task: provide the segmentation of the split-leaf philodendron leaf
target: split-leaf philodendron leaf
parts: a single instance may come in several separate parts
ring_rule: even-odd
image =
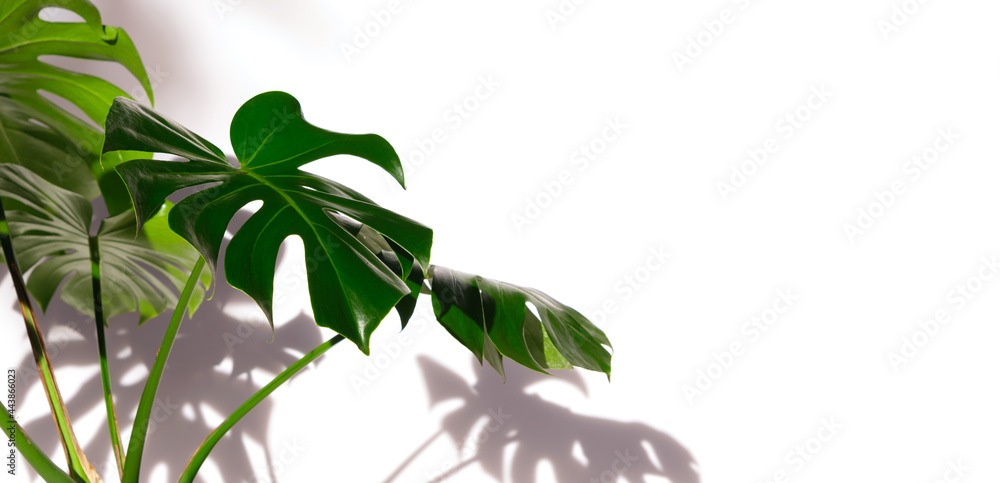
[[[131,211],[103,219],[95,236],[90,235],[92,204],[81,195],[55,186],[25,167],[12,164],[0,164],[0,189],[5,201],[14,201],[18,209],[6,213],[19,263],[25,270],[34,267],[26,286],[44,310],[48,307],[56,291],[65,279],[60,298],[84,314],[92,316],[94,312],[91,274],[92,248],[98,247],[104,315],[108,318],[138,310],[141,323],[175,306],[178,300],[177,295],[184,285],[199,253],[167,227],[167,214],[170,206],[166,205],[151,216],[136,238],[135,215]],[[210,273],[204,271],[188,310],[193,313],[203,299],[211,280]]]
[[[397,154],[383,138],[375,135],[348,135],[323,130],[304,121],[298,101],[284,92],[268,92],[255,97],[238,109],[231,126],[231,139],[240,167],[231,166],[220,149],[180,125],[130,100],[117,99],[108,116],[105,151],[132,150],[174,154],[188,161],[134,160],[116,167],[131,193],[140,227],[168,196],[186,187],[208,186],[179,201],[169,216],[170,227],[194,245],[213,266],[217,264],[227,225],[239,209],[256,200],[264,203],[233,236],[226,250],[225,269],[227,282],[254,298],[270,320],[275,265],[279,245],[292,234],[302,238],[306,251],[309,292],[317,324],[335,330],[356,343],[367,355],[370,335],[384,317],[395,307],[404,325],[413,313],[419,293],[432,293],[436,319],[482,362],[484,358],[503,376],[503,356],[537,371],[578,367],[610,374],[610,344],[604,333],[576,311],[537,291],[429,265],[431,229],[381,207],[344,185],[300,170],[305,163],[342,153],[362,157],[385,169],[403,185],[403,172]]]
[[[482,362],[484,359],[503,376],[502,355],[526,367],[543,372],[547,369],[567,369],[573,366],[605,373],[610,377],[611,354],[605,346],[611,347],[605,334],[580,313],[539,291],[460,272],[439,266],[432,266],[429,277],[435,316],[444,327]]]
[[[371,333],[404,296],[411,295],[411,288],[401,279],[409,274],[411,266],[403,265],[404,271],[396,273],[379,257],[367,235],[380,237],[398,259],[414,260],[427,271],[432,241],[431,229],[386,209],[348,187],[298,169],[311,161],[342,154],[360,157],[380,166],[403,184],[403,171],[397,154],[385,139],[374,134],[358,135],[336,133],[313,126],[304,119],[298,101],[286,92],[268,92],[250,99],[237,111],[231,125],[231,142],[240,165],[234,168],[218,148],[180,125],[129,99],[117,98],[108,116],[104,151],[127,150],[174,154],[188,161],[133,160],[116,167],[131,195],[141,227],[170,194],[184,188],[209,184],[213,185],[181,199],[169,215],[170,227],[196,247],[211,265],[216,267],[228,223],[244,205],[261,200],[262,205],[233,236],[227,248],[225,262],[226,281],[254,299],[271,321],[274,270],[279,247],[289,236],[300,236],[305,248],[309,294],[317,324],[332,329],[350,339],[367,355]],[[361,232],[352,227],[358,223],[365,227]]]
[[[58,56],[116,62],[135,76],[145,93],[152,99],[152,90],[148,77],[133,43],[122,29],[102,25],[99,11],[88,0],[5,0],[0,3],[0,160],[28,167],[52,183],[82,195],[89,200],[104,194],[111,212],[118,213],[127,207],[128,199],[114,173],[103,171],[100,164],[102,137],[100,129],[43,96],[42,91],[68,100],[98,126],[103,126],[107,112],[115,97],[128,95],[122,89],[98,77],[61,68],[40,60],[39,56]],[[39,16],[43,9],[52,7],[68,10],[80,16],[85,22],[49,22]],[[123,159],[119,156],[107,159],[112,165]]]

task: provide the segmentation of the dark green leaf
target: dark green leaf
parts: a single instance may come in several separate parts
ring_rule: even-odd
[[[367,354],[370,335],[392,308],[413,290],[404,281],[414,260],[425,270],[429,265],[432,230],[382,207],[348,187],[298,169],[313,160],[341,154],[359,156],[385,169],[403,184],[402,168],[394,149],[378,135],[348,135],[324,130],[307,123],[295,98],[283,92],[267,92],[251,99],[234,115],[230,137],[241,167],[232,166],[217,147],[172,121],[135,102],[119,97],[108,115],[105,152],[121,149],[170,153],[186,158],[184,162],[133,160],[116,167],[131,194],[140,227],[168,196],[183,188],[211,185],[180,200],[170,215],[170,227],[194,245],[214,268],[217,264],[227,226],[237,211],[252,201],[264,202],[235,234],[227,247],[225,268],[227,281],[253,298],[271,321],[274,272],[279,245],[291,235],[303,239],[310,297],[317,324],[335,330],[354,342]]]
[[[429,276],[435,315],[441,324],[482,362],[484,358],[503,376],[502,355],[530,368],[544,373],[546,369],[562,369],[574,366],[610,374],[610,343],[605,334],[580,313],[537,290],[513,285],[463,273],[439,266],[432,266]]]
[[[424,280],[424,273],[423,269],[413,256],[391,240],[385,238],[369,227],[348,218],[335,214],[333,218],[367,247],[398,276],[403,279],[410,290],[409,295],[403,297],[395,307],[404,329],[414,313]]]

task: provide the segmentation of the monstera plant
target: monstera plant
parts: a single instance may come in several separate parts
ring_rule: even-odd
[[[134,76],[140,87],[152,100],[152,88],[138,53],[125,31],[102,24],[98,10],[85,0],[11,0],[0,2],[0,163],[0,242],[19,299],[35,361],[74,481],[93,480],[98,476],[79,447],[56,381],[29,295],[46,309],[62,282],[61,300],[95,319],[98,337],[98,351],[112,444],[119,467],[123,459],[107,368],[104,329],[107,317],[137,311],[142,322],[177,304],[177,291],[188,277],[191,264],[198,258],[197,251],[166,227],[166,207],[137,235],[126,187],[111,167],[143,153],[119,152],[102,157],[103,126],[114,98],[127,95],[125,90],[97,76],[61,67],[52,58],[63,57],[118,63]],[[59,22],[47,20],[52,8],[67,10],[82,18],[84,22]],[[210,282],[209,273],[200,278],[189,303],[192,311],[196,308]],[[66,478],[66,473],[40,459],[35,467],[46,478]],[[18,447],[24,456],[42,455],[27,438],[17,438]],[[109,216],[102,220],[92,220],[92,203],[103,204]],[[5,429],[19,431],[19,427],[5,411]],[[91,236],[90,228],[94,221],[101,223],[99,232]],[[22,270],[32,269],[26,282]],[[15,245],[22,262],[15,258]]]
[[[101,481],[78,445],[55,380],[31,297],[45,310],[61,287],[60,299],[95,319],[109,432],[121,482],[139,482],[142,457],[157,389],[182,321],[203,302],[221,261],[224,280],[253,299],[271,322],[275,270],[279,247],[287,237],[300,236],[306,248],[308,289],[316,324],[338,333],[292,364],[231,414],[198,447],[178,481],[192,481],[215,444],[243,417],[283,383],[339,342],[349,340],[367,356],[373,332],[394,308],[405,327],[421,294],[430,295],[436,319],[455,339],[504,376],[504,357],[538,372],[577,367],[610,374],[610,343],[604,333],[578,312],[541,292],[430,264],[432,230],[405,216],[389,211],[350,187],[300,169],[309,162],[344,155],[367,159],[404,185],[403,170],[394,148],[380,135],[341,134],[308,123],[297,100],[285,92],[266,92],[247,101],[234,115],[229,134],[235,162],[211,142],[128,97],[121,89],[97,77],[66,70],[38,60],[41,54],[118,61],[149,91],[149,84],[134,48],[123,31],[101,25],[97,10],[86,0],[20,0],[0,6],[0,32],[7,43],[0,51],[0,241],[19,299],[33,351],[68,462],[68,474],[55,465],[5,412],[8,425],[14,428],[18,450],[46,481]],[[138,311],[140,324],[168,310],[173,313],[143,390],[127,447],[122,443],[111,393],[104,332],[108,317]],[[81,23],[45,22],[38,14],[51,5],[72,10],[85,20]],[[229,223],[242,208],[255,201],[261,205],[232,236],[220,261]],[[103,132],[38,92],[53,94],[79,107]],[[103,201],[110,215],[94,221],[94,200]],[[152,152],[174,156],[173,160],[153,160]]]

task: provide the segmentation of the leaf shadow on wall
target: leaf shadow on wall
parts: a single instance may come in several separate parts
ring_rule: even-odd
[[[443,403],[458,400],[464,403],[444,416],[441,429],[410,455],[384,483],[390,483],[440,435],[447,435],[459,452],[459,460],[425,476],[434,482],[462,480],[453,476],[467,466],[478,463],[484,471],[499,481],[526,483],[536,481],[536,470],[545,460],[550,464],[559,482],[616,482],[643,483],[646,476],[666,477],[673,483],[700,483],[697,466],[691,453],[671,436],[647,424],[619,421],[579,414],[528,392],[535,383],[557,380],[574,386],[586,395],[586,386],[578,371],[554,371],[558,378],[538,373],[513,363],[505,365],[507,376],[506,384],[488,367],[482,367],[472,358],[473,366],[478,378],[472,387],[456,373],[429,358],[421,356],[418,361],[425,379],[432,408]],[[504,455],[512,452],[513,457],[505,478]]]
[[[321,343],[323,336],[313,320],[304,313],[275,328],[274,335],[262,313],[246,295],[222,281],[216,285],[214,297],[203,303],[193,317],[182,322],[157,393],[143,457],[141,481],[149,481],[157,467],[165,467],[167,479],[173,481],[180,475],[196,449],[219,422],[284,369]],[[111,451],[100,374],[94,321],[56,299],[41,321],[58,382],[67,368],[86,369],[87,379],[71,394],[65,388],[76,386],[62,381],[63,396],[86,455],[105,481],[118,481],[119,477]],[[169,323],[169,311],[137,327],[134,314],[112,319],[106,332],[113,394],[124,446],[127,450],[131,426],[146,379]],[[273,455],[267,454],[265,460],[250,457],[248,440],[266,451],[270,444],[268,430],[274,403],[267,398],[245,417],[214,448],[209,459],[219,470],[223,482],[277,481]],[[64,460],[52,418],[46,413],[43,417],[21,422],[26,432],[57,462]],[[18,365],[19,394],[41,390],[30,352]],[[79,420],[93,412],[99,414],[101,425],[92,435],[81,432]],[[241,225],[250,214],[242,211],[233,222]],[[223,310],[234,303],[239,310]],[[266,374],[250,374],[259,369]],[[226,312],[242,314],[238,318]]]

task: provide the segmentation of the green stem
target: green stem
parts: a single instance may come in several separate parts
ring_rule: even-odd
[[[69,416],[57,385],[42,333],[37,321],[20,267],[17,263],[2,202],[0,200],[0,242],[18,299],[34,358],[50,407],[51,411],[67,460],[71,475],[75,481],[89,482],[97,480],[97,474],[84,455],[75,436]]]
[[[75,481],[69,477],[65,472],[52,462],[44,452],[40,450],[31,438],[24,432],[22,428],[5,408],[5,417],[4,432],[9,435],[12,430],[15,434],[15,444],[18,451],[37,473],[47,482],[71,482]]]
[[[122,478],[123,483],[139,483],[141,461],[150,418],[158,386],[168,357],[181,322],[185,313],[205,262],[204,257],[199,257],[181,293],[173,314],[141,396],[130,438]]]
[[[103,308],[103,298],[101,285],[99,237],[91,236],[89,240],[92,274],[94,313],[96,325],[101,374],[110,438],[119,476],[123,477],[123,465],[124,453],[112,393],[108,364],[105,333],[106,320]]]
[[[199,447],[192,457],[178,481],[180,483],[188,483],[193,481],[195,476],[213,448],[235,424],[281,385],[314,360],[341,341],[345,339],[342,335],[337,335],[317,347],[305,355],[282,372],[269,383],[258,391],[231,414],[211,433]]]

